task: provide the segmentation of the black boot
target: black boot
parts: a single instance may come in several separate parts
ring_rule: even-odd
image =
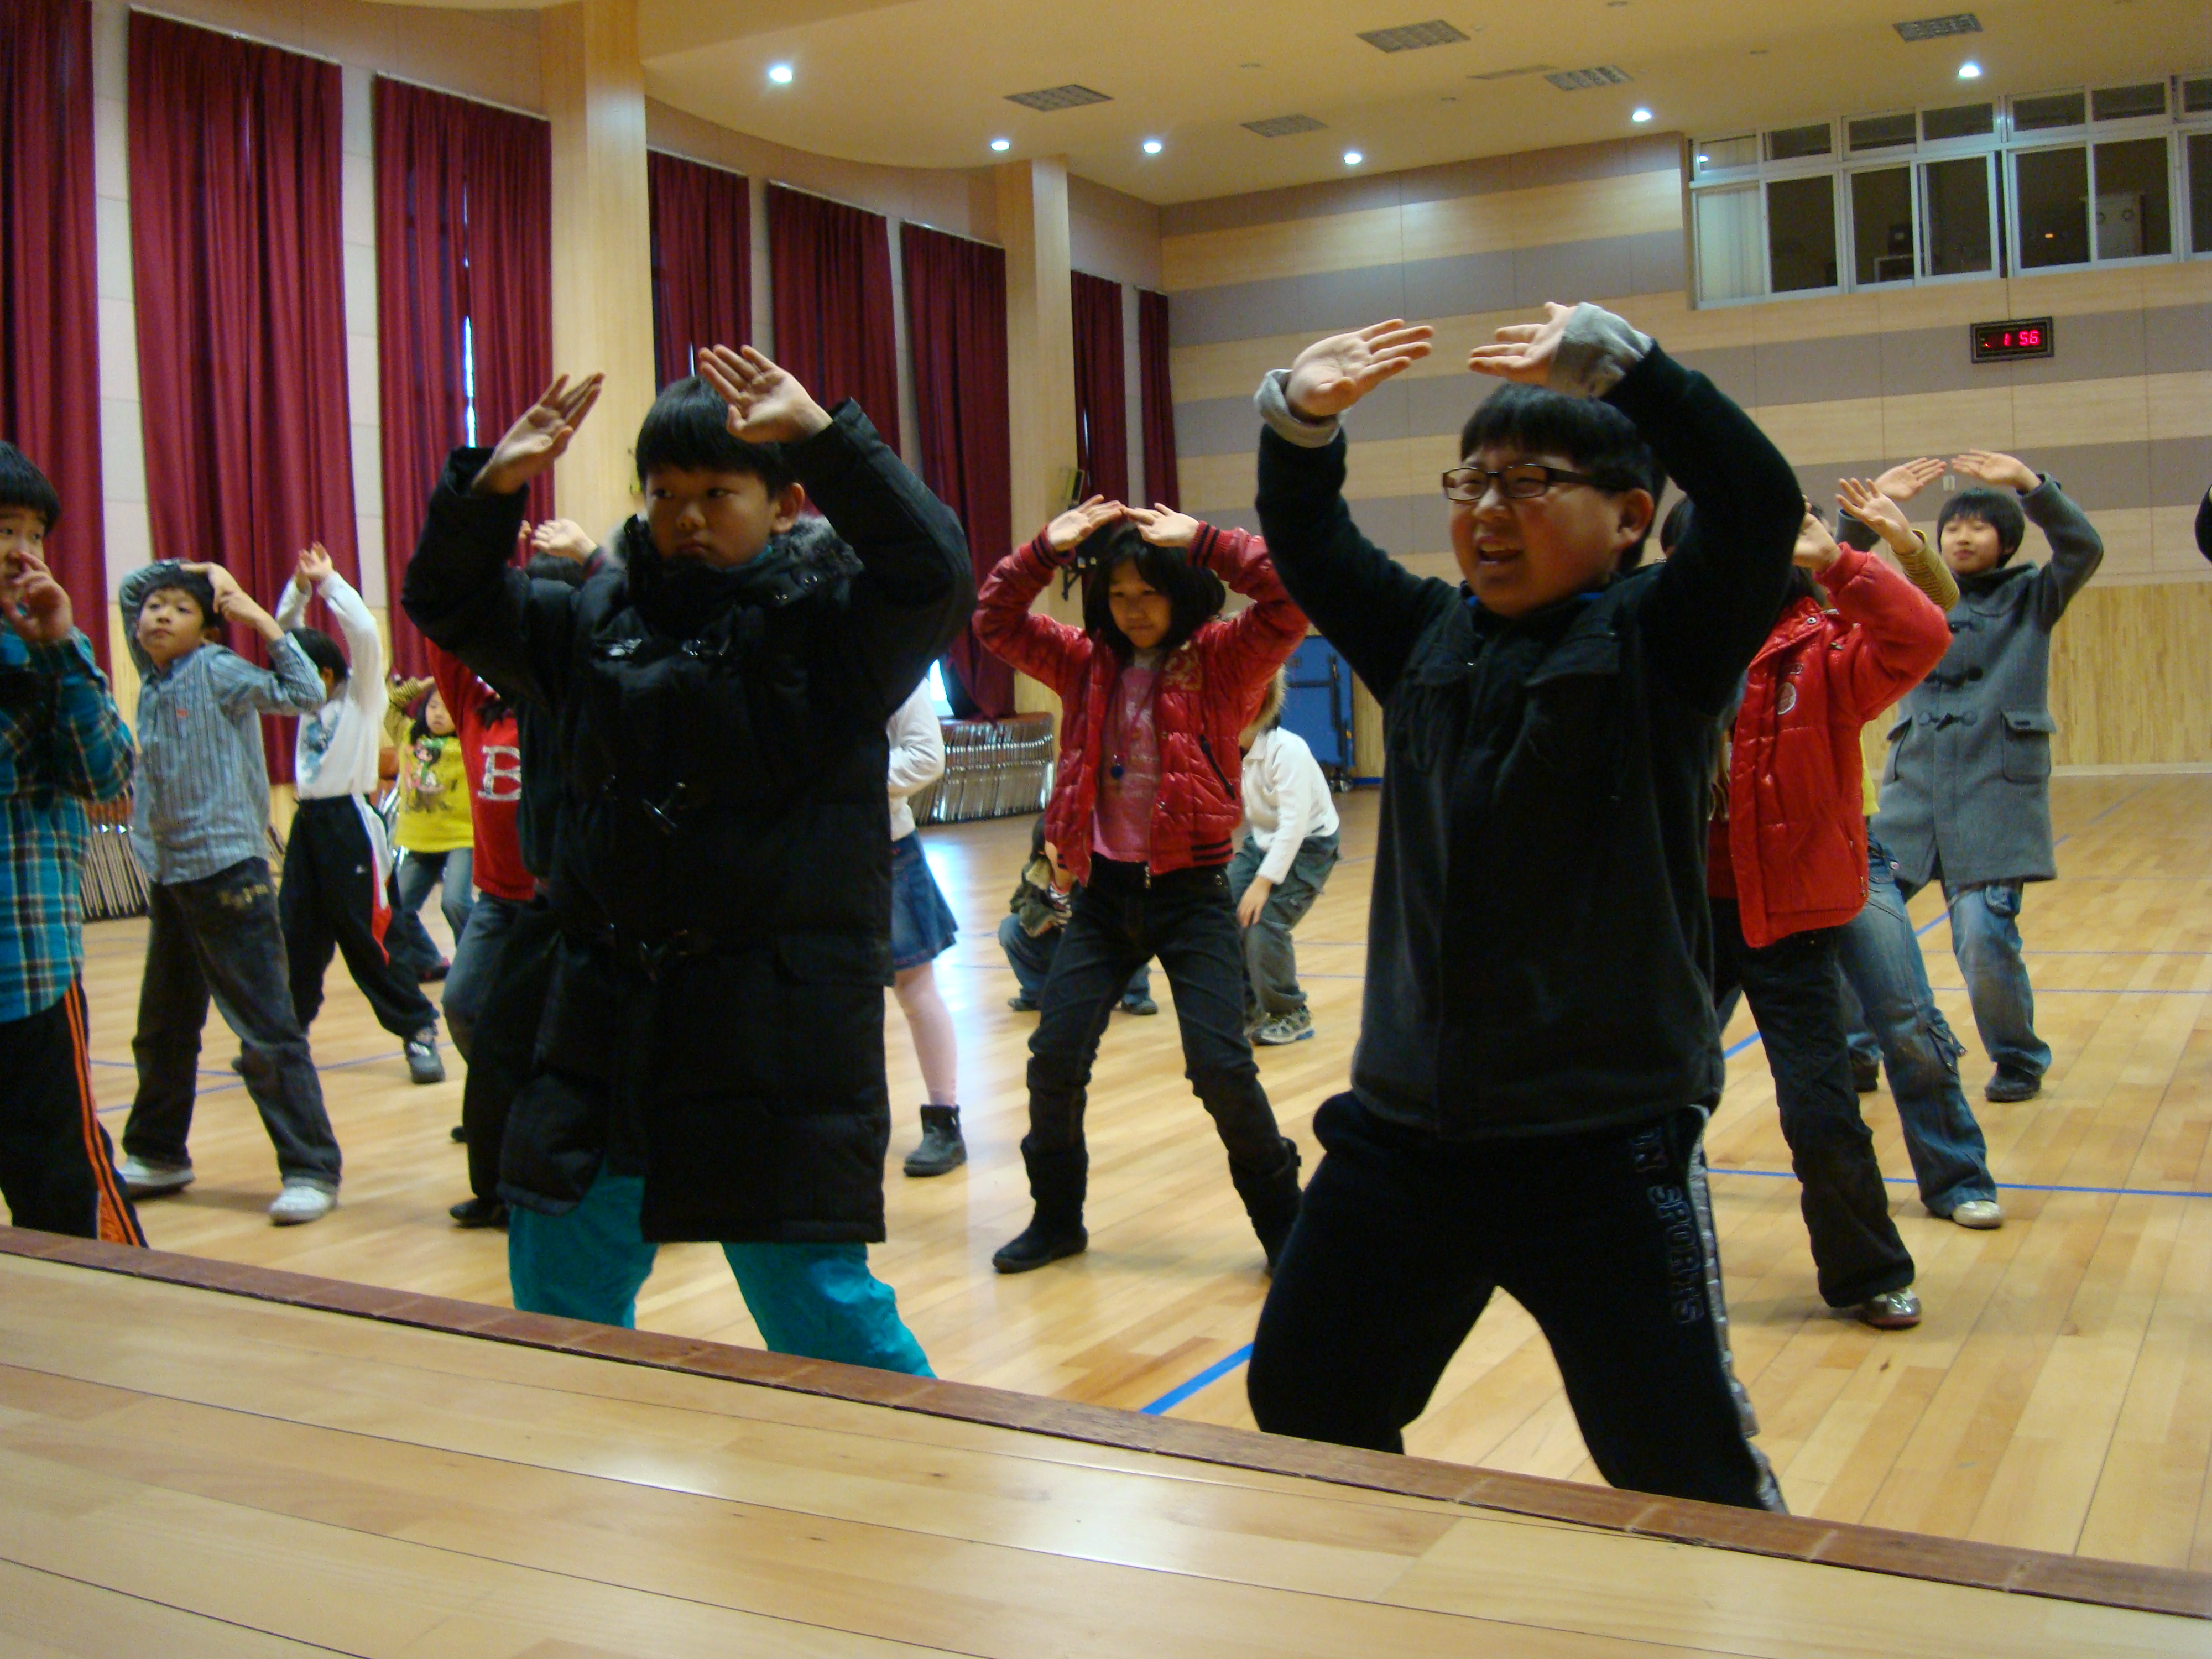
[[[461,1229],[497,1228],[505,1230],[508,1224],[507,1206],[498,1198],[473,1197],[449,1207],[449,1214]]]
[[[1036,1208],[1029,1228],[994,1254],[992,1264],[1000,1273],[1023,1273],[1085,1250],[1088,1235],[1081,1222],[1087,1185],[1087,1149],[1081,1146],[1048,1152],[1034,1150],[1025,1139],[1023,1150]]]
[[[1231,1177],[1265,1253],[1267,1271],[1271,1275],[1297,1219],[1302,1199],[1298,1178],[1300,1156],[1296,1144],[1285,1137],[1281,1142],[1283,1158],[1278,1166],[1264,1172],[1231,1162]]]
[[[911,1178],[941,1176],[966,1163],[967,1154],[960,1129],[958,1107],[924,1105],[920,1109],[923,1132],[921,1145],[903,1160],[903,1173]]]

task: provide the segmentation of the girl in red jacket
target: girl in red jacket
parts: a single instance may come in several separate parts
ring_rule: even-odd
[[[1081,1125],[1091,1068],[1102,1033],[1133,972],[1157,956],[1173,990],[1189,1079],[1228,1149],[1231,1174],[1271,1266],[1297,1215],[1297,1149],[1279,1132],[1244,1031],[1243,947],[1225,874],[1241,817],[1239,732],[1253,719],[1270,679],[1308,633],[1257,538],[1208,526],[1164,507],[1147,511],[1094,498],[1057,517],[1033,542],[999,565],[980,592],[975,627],[988,649],[1055,691],[1061,702],[1060,763],[1044,830],[1084,887],[1043,988],[1028,1070],[1031,1127],[1022,1146],[1036,1209],[1030,1225],[993,1257],[1000,1273],[1023,1273],[1086,1249],[1082,1216],[1089,1164]],[[1030,613],[1036,594],[1065,568],[1082,570],[1083,629]],[[1227,585],[1255,601],[1234,619],[1221,618]]]
[[[1912,1261],[1889,1214],[1887,1194],[1850,1072],[1838,976],[1837,933],[1866,902],[1868,872],[1859,730],[1932,670],[1951,642],[1942,611],[1871,553],[1838,545],[1808,501],[1796,547],[1795,583],[1748,673],[1727,755],[1725,792],[1711,825],[1708,868],[1715,939],[1715,997],[1724,1011],[1739,988],[1749,1000],[1769,1061],[1824,1301],[1882,1329],[1911,1326],[1920,1318]],[[1872,486],[1846,479],[1838,500],[1861,518],[1877,510]]]

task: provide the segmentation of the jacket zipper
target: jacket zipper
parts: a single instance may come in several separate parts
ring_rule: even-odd
[[[1241,799],[1240,791],[1231,784],[1217,762],[1210,745],[1210,739],[1201,734],[1199,739],[1200,746],[1217,779],[1233,801]]]

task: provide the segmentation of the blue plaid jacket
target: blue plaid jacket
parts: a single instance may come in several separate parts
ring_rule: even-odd
[[[33,647],[0,628],[0,801],[4,801],[5,857],[0,857],[0,1022],[24,1019],[61,1000],[80,970],[82,958],[80,881],[88,830],[82,803],[117,801],[128,793],[134,763],[134,745],[82,633],[58,645]]]

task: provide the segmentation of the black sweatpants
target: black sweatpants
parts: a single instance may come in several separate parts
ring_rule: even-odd
[[[1716,1004],[1723,1009],[1739,987],[1751,1007],[1775,1084],[1780,1123],[1801,1187],[1801,1203],[1822,1298],[1830,1307],[1846,1308],[1912,1285],[1915,1265],[1890,1214],[1888,1196],[1850,1073],[1835,929],[1818,929],[1791,934],[1755,949],[1741,934],[1739,906],[1732,900],[1711,901],[1714,938]]]
[[[500,1169],[508,1116],[514,1097],[533,1074],[537,1038],[552,985],[561,928],[550,907],[542,902],[509,907],[514,914],[495,944],[494,959],[483,967],[479,1009],[471,1021],[467,1072],[462,1097],[462,1120],[472,1195],[483,1200],[500,1199]],[[480,896],[477,907],[507,904],[507,901]],[[461,1022],[449,1013],[449,1021],[458,1032]]]
[[[287,842],[279,902],[295,1012],[303,1031],[311,1025],[323,1001],[324,978],[334,953],[342,953],[351,976],[385,1029],[404,1042],[436,1030],[436,1014],[413,974],[393,963],[375,930],[374,915],[378,881],[377,863],[358,799],[349,796],[300,801]]]
[[[85,1003],[81,984],[74,983],[57,1004],[23,1018],[0,1024],[0,1192],[15,1227],[142,1246],[147,1242],[116,1170],[109,1138],[99,1120],[90,1082]]]
[[[1770,1468],[1749,1440],[1756,1421],[1731,1369],[1724,1299],[1699,1148],[1704,1114],[1687,1107],[1656,1123],[1563,1136],[1455,1143],[1377,1118],[1346,1092],[1324,1103],[1314,1124],[1324,1151],[1262,1310],[1249,1373],[1249,1401],[1262,1430],[1321,1441],[1401,1452],[1402,1437],[1496,1289],[1504,1289],[1534,1316],[1549,1342],[1589,1450],[1606,1480],[1619,1487],[1754,1508],[1783,1508]]]

